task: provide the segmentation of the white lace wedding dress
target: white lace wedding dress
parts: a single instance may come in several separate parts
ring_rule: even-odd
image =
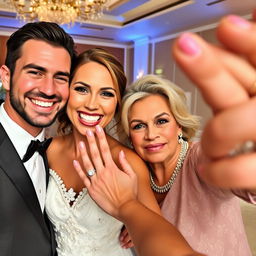
[[[57,244],[57,248],[58,256],[131,256],[132,254],[131,250],[121,248],[118,237],[119,236],[122,223],[112,217],[99,208],[96,204],[90,197],[85,188],[78,195],[71,189],[67,190],[62,180],[56,172],[50,169],[50,177],[47,191],[46,202],[46,211],[54,227]]]

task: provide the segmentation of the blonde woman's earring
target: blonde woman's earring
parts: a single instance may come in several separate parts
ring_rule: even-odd
[[[178,136],[178,142],[180,145],[183,141],[183,134],[181,132]]]

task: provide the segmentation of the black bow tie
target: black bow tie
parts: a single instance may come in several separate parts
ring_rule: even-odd
[[[41,156],[44,157],[45,157],[45,153],[47,149],[50,144],[52,139],[45,139],[45,140],[41,142],[38,140],[31,140],[31,141],[25,154],[22,160],[23,163],[29,160],[37,150]]]

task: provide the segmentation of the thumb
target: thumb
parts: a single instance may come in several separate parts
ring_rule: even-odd
[[[132,168],[128,162],[122,149],[119,153],[119,161],[121,165],[123,170],[128,176],[133,177],[135,174]]]

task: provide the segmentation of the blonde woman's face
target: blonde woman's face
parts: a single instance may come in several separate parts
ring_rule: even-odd
[[[67,113],[69,118],[73,125],[81,134],[85,134],[86,129],[94,129],[96,125],[100,125],[104,128],[112,119],[114,115],[117,104],[117,93],[111,76],[107,68],[99,63],[93,62],[89,62],[79,67],[75,73],[74,77],[72,80],[70,88],[70,94],[67,106]]]
[[[178,135],[181,131],[181,129],[178,125],[170,109],[169,104],[167,99],[160,95],[151,95],[134,103],[130,109],[128,117],[130,137],[135,150],[140,156],[144,160],[151,163],[161,163],[170,159],[179,152]]]

